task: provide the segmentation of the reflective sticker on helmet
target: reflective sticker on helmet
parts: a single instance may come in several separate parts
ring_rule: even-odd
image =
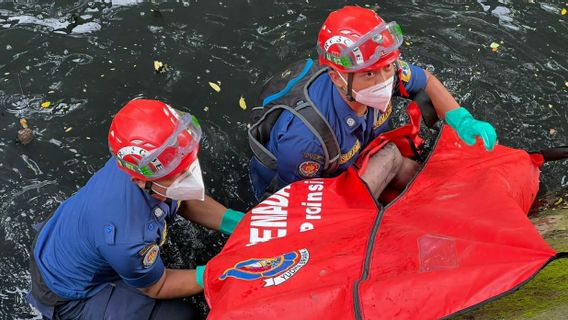
[[[328,52],[329,48],[333,45],[341,45],[346,48],[352,45],[353,41],[346,37],[339,35],[330,38],[324,43],[323,47],[326,53]],[[326,54],[326,58],[336,64],[344,66],[350,66],[351,64],[349,57],[347,56],[339,58],[334,56],[330,54]],[[355,58],[355,62],[358,64],[364,63],[364,58],[362,53],[359,47],[355,47],[357,48],[353,48],[352,53]],[[328,56],[334,57],[331,59],[329,59]],[[348,62],[348,65],[343,64]]]
[[[317,173],[320,167],[320,164],[316,162],[312,161],[305,161],[299,165],[299,172],[301,176],[308,178],[314,177]]]
[[[149,166],[145,166],[141,168],[125,160],[125,156],[136,156],[141,159],[149,152],[141,147],[135,146],[127,146],[118,150],[116,157],[117,157],[119,164],[128,169],[139,173],[145,176],[150,177],[154,175],[154,171]],[[156,158],[149,162],[156,168],[155,171],[160,171],[163,167],[162,163]]]

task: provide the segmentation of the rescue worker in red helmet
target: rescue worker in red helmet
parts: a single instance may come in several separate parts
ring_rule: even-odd
[[[439,117],[455,129],[462,140],[469,145],[476,144],[476,137],[481,137],[486,148],[492,150],[496,141],[496,132],[489,123],[477,120],[464,108],[460,106],[440,81],[428,71],[399,59],[400,55],[399,48],[403,41],[402,28],[395,22],[386,22],[373,10],[355,6],[346,6],[328,15],[319,32],[317,44],[320,65],[328,69],[311,71],[318,68],[307,64],[300,75],[289,70],[277,75],[272,79],[273,83],[282,83],[286,77],[294,77],[283,91],[273,93],[283,88],[275,88],[269,97],[261,94],[264,117],[252,125],[249,134],[253,156],[250,167],[251,180],[256,197],[260,199],[283,186],[301,179],[336,175],[352,165],[360,151],[377,136],[390,129],[389,118],[392,112],[391,96],[399,96],[411,99],[422,90],[429,96]],[[418,164],[410,159],[402,157],[396,148],[389,148],[393,153],[389,156],[400,164],[392,167],[396,174],[384,181],[400,189],[404,188],[418,168]],[[276,120],[271,118],[268,109],[285,105],[290,107],[281,112]],[[317,112],[304,112],[311,107]],[[295,90],[294,84],[304,90]],[[272,87],[270,81],[264,89]],[[331,128],[331,134],[327,134],[327,127]]]
[[[179,299],[202,292],[204,266],[193,270],[168,269],[160,258],[160,250],[167,237],[167,226],[178,215],[209,228],[230,234],[242,218],[243,213],[226,208],[204,194],[204,185],[197,155],[202,131],[195,117],[190,114],[179,111],[160,101],[155,100],[137,99],[129,102],[118,112],[111,123],[108,140],[112,157],[78,192],[62,203],[42,227],[35,241],[31,259],[32,291],[27,300],[48,319],[101,319],[105,318],[128,319],[195,319],[193,307]]]

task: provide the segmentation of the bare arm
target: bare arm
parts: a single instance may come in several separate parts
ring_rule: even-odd
[[[206,196],[204,201],[193,200],[183,201],[179,210],[179,214],[186,219],[199,224],[210,229],[219,230],[223,219],[224,214],[228,209],[210,197]]]
[[[459,107],[458,103],[444,85],[432,74],[426,70],[425,70],[427,81],[425,90],[430,98],[437,113],[440,119],[443,119],[446,112],[455,109]]]
[[[196,281],[196,270],[170,269],[165,269],[165,270],[160,279],[156,283],[149,287],[138,289],[148,296],[155,299],[171,299],[191,296],[199,293],[203,290]]]

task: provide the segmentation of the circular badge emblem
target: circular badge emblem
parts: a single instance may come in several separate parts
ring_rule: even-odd
[[[349,127],[353,127],[351,126],[355,125],[355,120],[352,118],[347,118],[346,122]]]
[[[157,244],[153,244],[148,250],[145,254],[143,258],[143,264],[144,268],[148,268],[152,266],[156,260],[159,254],[159,247]]]
[[[309,178],[314,177],[317,173],[320,167],[320,163],[313,161],[306,161],[302,163],[301,163],[299,167],[299,173],[304,177]]]

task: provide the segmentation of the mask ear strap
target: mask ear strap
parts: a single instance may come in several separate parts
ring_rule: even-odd
[[[347,86],[347,88],[346,97],[348,101],[353,102],[354,100],[354,99],[352,95],[353,74],[352,72],[348,73]]]

